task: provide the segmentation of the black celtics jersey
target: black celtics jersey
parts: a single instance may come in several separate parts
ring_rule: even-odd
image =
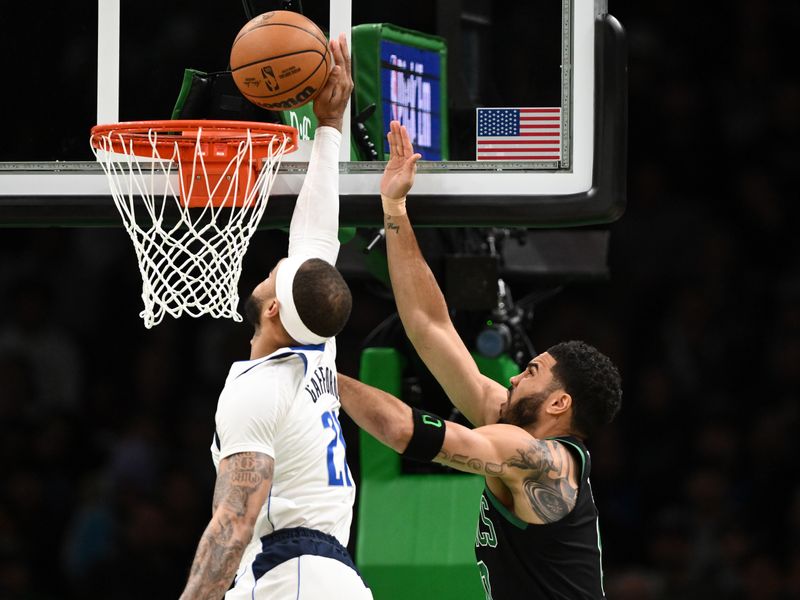
[[[596,599],[605,597],[602,584],[601,548],[598,524],[598,516],[589,481],[591,466],[590,456],[582,442],[574,437],[553,438],[569,449],[582,468],[576,504],[572,511],[560,521],[541,525],[526,523],[507,510],[487,487],[480,498],[480,511],[476,542],[476,556],[487,600],[548,599]]]

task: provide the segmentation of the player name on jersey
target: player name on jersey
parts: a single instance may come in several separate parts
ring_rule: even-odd
[[[313,372],[308,384],[305,386],[305,390],[309,395],[312,401],[316,402],[320,395],[325,394],[330,394],[339,399],[337,379],[335,373],[330,368],[320,366]]]

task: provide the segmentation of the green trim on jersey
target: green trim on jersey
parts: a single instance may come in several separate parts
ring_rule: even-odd
[[[605,598],[604,579],[604,573],[602,563],[602,544],[599,527],[599,514],[595,519],[597,542],[597,546],[599,554],[600,584],[603,595]],[[570,441],[563,438],[554,437],[549,439],[557,440],[562,443],[566,443],[575,448],[579,451],[582,461],[582,466],[581,481],[585,471],[586,457],[582,448],[573,442]],[[590,494],[592,498],[592,502],[594,505],[594,498],[590,488]]]
[[[580,446],[566,439],[558,437],[545,438],[551,440],[553,440],[568,444],[574,448],[578,450],[581,457],[582,463],[581,480],[585,472],[586,458],[584,453]]]
[[[523,530],[527,528],[531,524],[524,521],[515,515],[502,504],[491,491],[487,485],[485,485],[486,494],[489,499],[498,512],[507,520],[516,527]],[[551,437],[546,440],[553,440],[567,444],[578,450],[582,461],[581,480],[582,480],[586,465],[586,457],[580,446],[566,439],[559,437]]]
[[[485,491],[487,496],[492,504],[498,512],[512,524],[518,528],[524,530],[530,525],[515,515],[510,511],[496,498],[487,485],[485,485]]]

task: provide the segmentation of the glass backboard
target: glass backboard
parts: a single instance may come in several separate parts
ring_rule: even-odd
[[[424,157],[413,193],[412,218],[418,225],[554,227],[614,221],[625,205],[626,117],[626,62],[623,31],[603,1],[584,0],[514,3],[478,1],[379,3],[368,0],[302,1],[303,12],[327,32],[351,32],[356,84],[351,119],[362,120],[370,105],[376,107],[364,124],[376,152],[371,156],[348,121],[340,159],[342,225],[380,226],[383,218],[377,196],[383,165],[383,132],[390,118],[398,118],[407,125]],[[116,226],[119,222],[104,174],[89,150],[88,131],[95,123],[170,118],[186,67],[209,72],[226,70],[231,43],[247,18],[240,2],[206,3],[100,0],[93,9],[81,15],[62,4],[19,5],[16,18],[2,21],[3,37],[29,50],[16,55],[20,72],[39,73],[22,93],[7,97],[7,143],[0,150],[0,226]],[[303,179],[310,139],[298,153],[287,157],[261,227],[286,226]],[[293,123],[311,137],[302,115],[295,115]]]

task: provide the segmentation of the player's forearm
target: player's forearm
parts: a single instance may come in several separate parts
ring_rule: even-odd
[[[341,133],[329,125],[317,128],[307,173],[297,200],[290,225],[289,242],[289,256],[298,255],[307,255],[321,258],[331,264],[335,263],[339,248],[338,233],[339,199],[339,172],[338,163]]]
[[[244,523],[239,519],[217,514],[212,519],[202,536],[190,571],[188,582],[180,600],[219,600],[225,595],[235,575],[243,553],[252,536],[253,524]]]
[[[444,297],[430,269],[422,256],[407,215],[393,216],[384,216],[387,241],[390,277],[397,307],[406,333],[418,354],[455,406],[475,425],[485,425],[486,402],[479,371],[463,342],[452,324]]]
[[[422,336],[430,325],[448,323],[450,319],[444,297],[428,265],[422,255],[407,215],[395,216],[385,214],[384,219],[390,277],[397,308],[407,334],[412,341]]]
[[[342,407],[355,423],[374,437],[399,453],[403,452],[408,445],[413,430],[411,408],[400,400],[389,394],[360,382],[352,378],[338,374],[338,386]]]

